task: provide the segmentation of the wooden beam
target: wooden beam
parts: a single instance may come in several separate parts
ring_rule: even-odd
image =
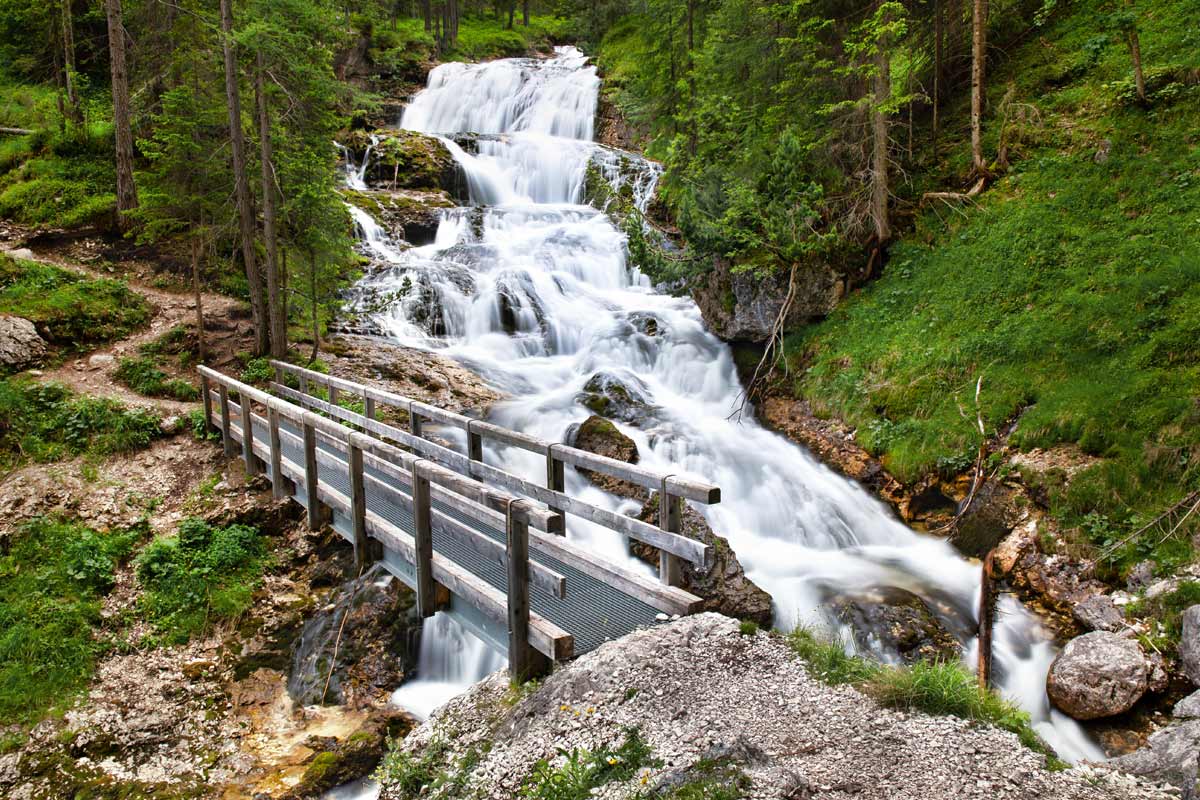
[[[659,491],[659,513],[660,527],[670,533],[678,534],[681,529],[681,520],[680,499],[672,496],[665,488],[664,480],[664,489]],[[678,587],[682,582],[682,573],[678,557],[662,549],[660,553],[659,568],[659,580],[667,586]]]
[[[233,441],[230,436],[230,409],[228,393],[228,389],[223,383],[219,387],[219,402],[221,418],[221,431],[224,453],[227,458],[232,457],[234,452]]]
[[[214,429],[213,418],[213,410],[210,381],[207,377],[201,375],[201,382],[205,428],[205,434]]]
[[[283,476],[281,464],[282,454],[279,425],[279,411],[273,408],[268,408],[268,425],[270,472],[272,483],[272,493],[275,500],[283,499],[290,491],[287,485],[288,479]]]
[[[417,608],[422,619],[432,616],[436,611],[436,602],[432,563],[433,552],[430,480],[420,475],[419,462],[413,462],[411,477],[414,529]]]
[[[258,461],[253,451],[253,411],[249,397],[242,396],[239,407],[242,431],[242,452],[246,475],[251,476],[261,474],[261,469]]]
[[[348,469],[350,487],[351,515],[356,565],[361,575],[370,561],[370,549],[365,522],[367,506],[364,477],[363,456],[362,450],[352,445],[349,450]]]
[[[548,673],[551,665],[548,659],[530,645],[529,569],[529,529],[527,524],[512,513],[512,505],[521,501],[513,501],[508,508],[507,586],[508,592],[507,615],[509,640],[508,653],[510,677],[519,684]]]
[[[318,494],[319,486],[319,477],[317,459],[316,428],[310,424],[303,424],[304,473],[307,501],[307,522],[309,530],[317,530],[322,526],[325,516],[321,506]]]
[[[546,485],[547,489],[556,492],[565,492],[565,474],[564,463],[555,457],[554,452],[557,445],[551,444],[546,447],[546,470],[547,474]],[[549,509],[554,513],[563,514],[562,509],[550,504]]]

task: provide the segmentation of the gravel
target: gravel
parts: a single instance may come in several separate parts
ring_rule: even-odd
[[[632,634],[606,645],[559,669],[535,691],[515,702],[505,674],[497,673],[442,708],[402,743],[405,750],[419,751],[434,737],[449,743],[448,765],[472,747],[490,739],[490,749],[470,775],[463,796],[513,798],[538,759],[563,760],[559,751],[619,744],[627,728],[637,726],[662,763],[624,784],[604,786],[595,796],[624,799],[671,783],[701,758],[732,753],[752,782],[749,798],[910,798],[924,800],[979,798],[1071,798],[1103,800],[1172,797],[1172,792],[1093,765],[1057,772],[1046,770],[1043,757],[1023,747],[1014,734],[958,719],[884,709],[852,687],[830,687],[810,677],[781,637],[765,634],[741,635],[737,621],[715,614],[701,614]],[[395,787],[384,786],[383,798],[401,798]]]

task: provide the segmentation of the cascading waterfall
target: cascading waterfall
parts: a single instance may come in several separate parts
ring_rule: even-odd
[[[695,472],[722,486],[723,503],[701,510],[717,532],[727,537],[750,577],[773,596],[779,626],[826,622],[822,607],[831,597],[873,586],[901,588],[921,596],[972,654],[980,570],[939,539],[912,532],[862,489],[828,470],[803,450],[748,418],[730,419],[742,392],[729,348],[706,330],[692,300],[659,294],[625,258],[624,237],[605,214],[581,203],[588,160],[593,158],[612,183],[629,182],[635,201],[644,206],[652,196],[657,172],[652,166],[622,178],[620,162],[591,142],[600,79],[578,49],[560,47],[553,59],[440,65],[403,115],[403,127],[443,137],[468,178],[473,208],[450,210],[443,216],[436,243],[399,252],[361,224],[371,253],[386,266],[358,285],[363,299],[405,288],[405,300],[375,314],[374,325],[409,345],[436,349],[463,362],[513,397],[492,410],[493,421],[556,441],[589,413],[576,399],[588,379],[600,371],[625,383],[645,398],[646,412],[637,427],[619,424],[637,443],[645,466],[669,472]],[[1029,711],[1039,732],[1067,759],[1103,757],[1075,722],[1051,709],[1044,693],[1045,672],[1056,650],[1037,619],[1012,598],[1002,598],[995,631],[994,676],[1001,690]],[[499,662],[451,665],[446,655],[463,646],[446,620],[426,623],[420,670],[429,694],[420,699],[421,683],[402,688],[398,701],[425,710],[446,698],[449,682],[460,688],[497,667]],[[572,519],[568,536],[636,568],[619,536]],[[544,466],[534,454],[496,448],[485,457],[536,480]],[[630,511],[631,501],[610,497],[568,470],[569,491],[618,511]],[[452,139],[462,133],[479,134],[476,154],[468,153]]]

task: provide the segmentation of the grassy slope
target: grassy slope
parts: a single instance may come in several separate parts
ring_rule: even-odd
[[[1200,235],[1200,86],[1161,88],[1148,111],[1120,99],[1130,94],[1129,55],[1117,42],[1092,59],[1084,46],[1097,35],[1100,2],[1081,0],[1013,54],[991,74],[991,109],[996,109],[1010,86],[1032,124],[1023,127],[1013,166],[978,202],[960,213],[941,206],[918,217],[916,230],[895,245],[885,274],[826,320],[788,340],[789,357],[805,367],[794,388],[822,413],[837,415],[858,426],[860,440],[902,478],[967,469],[979,444],[974,427],[975,384],[982,377],[980,407],[990,435],[1015,420],[1012,441],[1024,449],[1070,443],[1104,459],[1062,491],[1050,491],[1055,512],[1102,545],[1147,520],[1200,483]],[[1141,44],[1152,86],[1163,67],[1200,68],[1200,37],[1185,1],[1173,0],[1143,13]],[[1186,556],[1188,524],[1161,546],[1159,533],[1116,554],[1125,564],[1166,546],[1175,562]],[[950,165],[967,164],[966,143],[953,143]],[[986,121],[994,154],[1000,125],[995,113]],[[1109,142],[1108,160],[1095,156]],[[950,120],[965,130],[965,115]]]

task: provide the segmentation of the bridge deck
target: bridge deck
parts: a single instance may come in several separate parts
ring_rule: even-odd
[[[574,636],[574,655],[580,655],[638,628],[653,625],[660,610],[543,552],[531,551],[530,560],[543,564],[566,578],[568,590],[561,600],[534,583],[529,586],[530,609]],[[507,573],[502,565],[464,546],[456,539],[443,533],[435,526],[433,533],[434,549],[503,593],[507,593]],[[368,508],[409,534],[414,533],[415,527],[411,511],[368,479],[365,487]],[[347,495],[350,491],[349,470],[344,453],[325,440],[317,444],[325,454],[338,459],[340,469],[323,459],[319,473],[321,481]],[[433,505],[436,510],[503,544],[507,534],[434,499]],[[391,572],[411,586],[414,581],[414,567],[398,551],[387,550],[383,562]],[[291,436],[282,436],[281,443],[284,458],[296,464],[304,464],[303,448]],[[367,475],[390,486],[406,498],[411,498],[409,488],[367,464],[363,469]],[[257,449],[269,450],[268,431],[257,419],[252,427]],[[479,630],[479,620],[473,626],[495,645],[502,646],[503,631]],[[232,414],[234,439],[241,440],[241,422],[236,405]],[[299,437],[302,431],[288,420],[281,420],[280,429]],[[293,494],[298,503],[308,506],[302,485]],[[352,541],[353,535],[335,519],[335,528]],[[263,467],[269,475],[269,463]]]

